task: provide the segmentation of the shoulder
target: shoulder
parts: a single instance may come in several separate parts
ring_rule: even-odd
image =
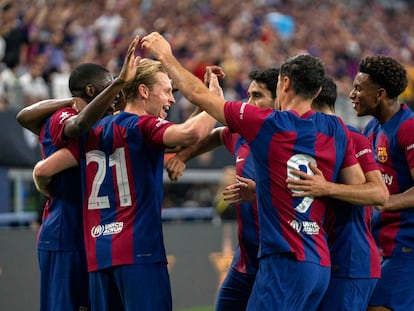
[[[366,132],[373,131],[377,126],[378,128],[379,123],[377,119],[373,117],[366,125],[363,130],[363,133],[368,133]]]
[[[397,129],[398,127],[398,132],[399,134],[404,133],[408,133],[409,131],[410,135],[411,135],[414,130],[414,113],[407,105],[403,104],[401,105],[401,109],[397,114],[399,119],[395,121],[398,123]]]
[[[78,114],[78,112],[74,109],[71,107],[64,107],[66,108],[62,108],[56,111],[50,118],[52,122],[57,122],[61,124],[62,124],[67,120],[72,117]]]

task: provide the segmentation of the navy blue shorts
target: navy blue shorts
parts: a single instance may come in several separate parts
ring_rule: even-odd
[[[413,285],[414,277],[414,261],[412,258],[392,257],[385,257],[381,266],[381,277],[378,281],[373,294],[369,303],[370,306],[383,306],[393,310],[394,311],[405,311],[414,310],[414,289]]]
[[[285,311],[312,311],[317,309],[329,284],[330,274],[330,267],[323,267],[318,264],[300,261],[282,254],[277,254],[259,259],[259,268],[248,304],[247,309],[249,311],[265,310],[274,311],[278,310]]]
[[[84,251],[52,251],[38,250],[38,256],[40,271],[40,311],[47,311],[87,310],[89,306],[88,291],[88,276],[86,264],[86,259]]]
[[[335,311],[345,311],[366,310],[370,299],[378,279],[372,278],[343,278],[331,277],[330,283],[326,292],[318,309],[318,311],[331,311],[334,305]]]
[[[129,311],[137,310],[144,311],[172,311],[172,301],[169,275],[167,269],[167,264],[163,263],[155,263],[149,264],[121,265],[89,273],[91,304],[92,310],[107,311],[118,311],[116,310]]]
[[[219,290],[216,302],[215,311],[224,311],[245,310],[252,290],[255,278],[255,275],[248,274],[242,273],[238,271],[233,268],[231,268],[227,274]]]

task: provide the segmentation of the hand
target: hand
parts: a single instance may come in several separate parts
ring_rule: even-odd
[[[390,195],[388,199],[384,204],[380,205],[373,205],[373,207],[377,210],[385,212],[398,212],[402,210],[397,207],[398,199],[398,197],[402,195],[401,194],[398,194],[394,195]]]
[[[166,164],[166,169],[168,173],[168,175],[171,181],[177,181],[179,177],[181,177],[186,167],[186,165],[182,160],[177,157],[172,157],[174,158],[169,159],[167,163]]]
[[[152,32],[152,33],[146,36],[141,39],[141,48],[151,54],[156,58],[159,60],[164,56],[167,56],[172,55],[172,51],[171,47],[169,43],[162,35],[157,32]]]
[[[329,195],[329,182],[326,181],[324,176],[322,172],[317,168],[316,163],[309,162],[309,166],[312,171],[315,174],[313,175],[297,170],[293,169],[289,171],[290,174],[298,178],[288,178],[286,181],[288,189],[291,189],[293,192],[292,197],[299,197],[312,196],[316,197],[321,196],[325,196]]]
[[[210,82],[210,78],[212,73],[214,74],[219,78],[223,78],[225,77],[225,73],[224,72],[220,66],[212,65],[210,66],[206,66],[206,71],[204,77],[204,82],[206,86],[209,86]]]
[[[139,56],[135,57],[135,53],[136,45],[138,44],[139,40],[139,36],[136,36],[130,44],[128,48],[126,56],[122,67],[117,79],[123,82],[127,82],[132,80],[135,76],[141,57]]]
[[[211,73],[210,76],[209,90],[213,93],[219,96],[224,99],[224,94],[222,89],[220,85],[219,84],[217,75],[213,73]]]
[[[223,198],[226,202],[235,204],[236,203],[248,202],[252,202],[256,200],[256,190],[255,192],[256,185],[255,181],[251,179],[240,177],[242,176],[237,176],[237,182],[226,187],[223,193]]]

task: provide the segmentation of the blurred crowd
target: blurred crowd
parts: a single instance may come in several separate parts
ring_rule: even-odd
[[[337,83],[339,94],[336,111],[348,123],[361,128],[365,120],[356,118],[347,98],[360,60],[364,55],[381,53],[395,57],[406,66],[409,76],[409,86],[401,99],[414,107],[414,25],[410,17],[414,14],[414,2],[406,0],[353,0],[347,1],[327,0],[177,0],[173,2],[168,0],[96,0],[92,1],[76,0],[0,0],[0,110],[12,109],[16,111],[37,101],[48,98],[69,98],[68,79],[71,70],[80,63],[91,62],[102,64],[116,75],[120,69],[128,43],[135,34],[142,36],[156,30],[169,38],[178,59],[196,75],[202,78],[206,65],[216,64],[222,67],[227,74],[222,83],[226,100],[244,100],[249,82],[248,75],[251,70],[277,67],[286,57],[302,52],[310,53],[321,58],[326,65],[327,70]],[[180,94],[176,92],[176,103],[170,111],[169,118],[176,122],[183,121],[194,109]],[[194,197],[196,190],[182,196],[188,201],[203,201],[198,197]],[[203,205],[212,205],[215,189],[210,189],[209,195],[202,195],[209,198]],[[166,206],[184,203],[171,200]]]
[[[67,79],[72,68],[81,62],[94,62],[102,64],[116,74],[120,68],[128,43],[134,34],[144,35],[153,31],[159,31],[170,39],[177,56],[188,69],[201,78],[207,64],[216,64],[222,66],[227,75],[223,82],[226,100],[244,99],[249,82],[248,74],[251,70],[278,66],[286,57],[301,52],[307,52],[321,58],[338,85],[340,95],[338,107],[347,102],[347,96],[360,59],[365,55],[379,53],[393,56],[406,65],[410,76],[410,85],[402,98],[409,104],[414,102],[413,87],[414,73],[414,25],[411,18],[414,12],[414,5],[412,1],[353,0],[349,1],[328,0],[178,0],[173,2],[166,0],[97,0],[93,1],[73,0],[0,0],[0,109],[18,109],[44,98],[60,98],[70,96],[67,87]],[[175,121],[179,121],[186,116],[191,105],[178,95],[177,104],[170,117]],[[343,111],[345,119],[353,114],[350,107],[345,107]]]

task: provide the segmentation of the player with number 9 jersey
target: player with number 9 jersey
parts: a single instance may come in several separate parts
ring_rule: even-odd
[[[274,264],[274,258],[281,263],[291,266],[294,261],[305,263],[299,266],[295,264],[290,269],[298,269],[301,278],[306,278],[306,282],[300,282],[306,291],[316,285],[319,272],[315,265],[330,269],[330,256],[323,224],[326,206],[324,199],[307,197],[294,199],[286,184],[290,167],[312,174],[308,163],[313,160],[323,172],[326,179],[335,182],[341,169],[357,163],[350,134],[343,122],[335,116],[330,116],[312,111],[300,116],[294,111],[284,111],[260,110],[256,107],[238,102],[226,102],[224,112],[229,129],[242,135],[248,142],[255,161],[257,193],[259,209],[260,246],[259,255],[260,260],[259,269],[248,308],[265,308],[266,299],[261,296],[260,284],[266,284],[274,271],[288,271],[290,266],[278,269]],[[328,284],[323,288],[314,287],[322,296]],[[285,291],[293,290],[300,292],[298,288],[284,288]],[[310,271],[316,275],[302,275]],[[297,309],[302,309],[303,305],[298,305]],[[296,308],[293,304],[289,308]]]
[[[311,262],[324,266],[330,267],[330,260],[324,231],[321,225],[324,216],[325,204],[322,199],[304,198],[292,198],[291,191],[285,186],[290,167],[311,172],[308,166],[309,161],[315,161],[320,169],[326,173],[325,177],[331,181],[336,181],[340,169],[357,163],[353,150],[350,135],[344,124],[336,116],[329,116],[312,111],[300,117],[293,111],[282,112],[265,110],[258,112],[256,108],[245,104],[228,102],[225,107],[226,116],[229,128],[236,132],[240,132],[249,143],[255,159],[257,184],[264,185],[257,188],[257,193],[261,214],[266,217],[260,219],[260,233],[261,246],[259,258],[276,253],[292,252],[297,260]],[[236,110],[241,118],[234,118]],[[270,182],[263,183],[264,179]],[[257,117],[260,112],[260,118]]]

